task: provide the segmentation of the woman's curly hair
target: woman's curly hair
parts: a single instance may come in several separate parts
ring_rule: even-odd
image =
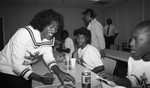
[[[56,12],[52,9],[46,9],[48,10],[44,10],[36,14],[35,15],[33,19],[31,20],[29,24],[35,29],[40,31],[40,32],[47,26],[53,24],[53,22],[58,22],[58,26],[59,24],[57,31],[58,29],[58,33],[61,28],[62,30],[64,26],[63,17],[62,15]]]

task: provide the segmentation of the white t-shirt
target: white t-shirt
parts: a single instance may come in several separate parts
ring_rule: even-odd
[[[54,42],[55,38],[54,38],[50,40],[45,39],[41,40],[41,36],[39,31],[34,29],[30,26],[25,27],[27,28],[20,28],[12,37],[8,43],[0,53],[0,72],[13,75],[21,76],[28,80],[28,76],[32,73],[32,69],[31,64],[39,59],[42,59],[41,56],[42,55],[45,62],[48,66],[50,68],[52,67],[50,66],[56,65],[56,62],[53,55],[52,51],[52,47],[54,44]],[[38,58],[31,59],[31,57],[35,57],[35,56]]]
[[[84,66],[91,70],[92,70],[96,67],[104,65],[103,64],[103,63],[101,59],[101,56],[96,48],[91,45],[88,44],[84,49],[79,48],[78,50],[78,54],[80,59],[82,58],[83,59],[85,63],[83,63]]]
[[[127,78],[131,81],[132,87],[136,87],[147,88],[149,88],[145,86],[149,86],[150,88],[150,61],[146,62],[141,59],[142,60],[135,60],[131,57],[129,57],[128,64],[128,71]]]
[[[74,44],[73,40],[69,37],[65,39],[65,43],[64,44],[65,48],[69,48],[70,49],[70,53],[66,53],[66,55],[68,55],[71,59],[72,55],[73,51],[74,53]]]
[[[87,29],[91,31],[91,36],[92,34],[91,41],[91,45],[97,48],[97,49],[100,53],[100,49],[105,49],[105,40],[103,34],[103,28],[102,24],[95,19],[93,19],[89,24],[87,28]]]

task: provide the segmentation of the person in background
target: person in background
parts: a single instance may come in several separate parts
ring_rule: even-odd
[[[67,30],[63,30],[60,35],[63,41],[63,42],[60,47],[56,49],[56,50],[60,52],[64,52],[65,54],[65,55],[69,56],[70,59],[72,56],[73,51],[74,53],[74,44],[73,40],[69,37],[69,34]]]
[[[84,16],[83,20],[84,19],[87,23],[88,21],[88,24],[87,29],[91,31],[92,38],[91,36],[92,39],[91,40],[91,45],[95,47],[96,47],[96,48],[100,53],[100,49],[101,50],[105,49],[105,41],[103,33],[103,27],[101,23],[96,19],[96,15],[92,9],[87,9],[83,12],[82,13]]]
[[[82,27],[78,30],[77,31],[77,42],[79,46],[78,52],[79,60],[77,60],[79,64],[80,64],[85,67],[96,73],[98,73],[104,70],[104,65],[101,59],[101,55],[100,54],[96,48],[94,46],[90,45],[91,41],[91,32],[84,27]]]
[[[106,43],[106,48],[109,49],[110,49],[111,44],[114,44],[114,42],[118,34],[118,31],[116,27],[112,24],[112,20],[111,19],[107,19],[107,25],[104,26],[104,35]]]
[[[75,80],[71,75],[60,70],[54,58],[52,51],[52,47],[54,43],[55,37],[54,39],[54,34],[62,29],[63,25],[63,19],[62,15],[56,12],[52,9],[47,9],[42,11],[41,11],[35,15],[31,21],[30,20],[30,25],[19,29],[11,38],[8,43],[0,53],[0,88],[32,88],[31,80],[35,80],[44,83],[42,84],[50,85],[53,83],[53,79],[51,76],[45,75],[40,75],[32,71],[32,66],[31,68],[32,63],[36,62],[39,59],[43,59],[39,57],[43,56],[42,57],[50,71],[57,75],[57,76],[63,86],[65,81],[71,81],[75,84]]]
[[[118,78],[120,77],[110,75],[105,73],[100,74],[101,77],[102,75],[102,77],[115,82],[118,85],[125,86],[131,88],[129,87],[140,88],[150,88],[150,69],[149,71],[150,63],[150,20],[145,20],[147,21],[143,21],[136,26],[134,31],[132,35],[132,39],[130,43],[131,51],[131,55],[128,60],[128,70],[126,78],[122,79],[124,78]]]
[[[73,42],[74,40],[75,51],[77,51],[79,47],[77,41],[77,33],[78,29],[75,29],[73,33],[74,38]]]

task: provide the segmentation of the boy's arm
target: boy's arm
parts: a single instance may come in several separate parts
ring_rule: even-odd
[[[116,84],[120,86],[131,87],[131,83],[129,79],[127,78],[121,78],[117,76],[114,76],[110,74],[103,72],[102,72],[98,74],[99,76],[105,79],[112,81]]]
[[[61,48],[56,48],[56,51],[61,52],[70,53],[70,49],[69,48],[65,49]]]
[[[92,70],[92,71],[97,74],[98,73],[104,70],[104,65],[96,67]]]
[[[122,78],[115,76],[114,75],[113,80],[117,85],[129,87],[131,87],[131,83],[129,79],[127,78]]]
[[[70,53],[70,49],[68,48],[64,49],[62,49],[62,52]]]

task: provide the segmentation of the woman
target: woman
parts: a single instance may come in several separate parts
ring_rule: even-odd
[[[57,75],[57,76],[63,86],[65,80],[66,81],[71,81],[74,83],[75,83],[75,79],[70,75],[61,71],[57,65],[54,58],[52,51],[52,47],[54,43],[55,38],[54,37],[55,33],[61,29],[62,29],[63,25],[63,19],[62,15],[58,14],[58,13],[51,9],[47,9],[49,10],[44,10],[36,14],[32,20],[31,19],[30,25],[23,28],[20,28],[12,37],[9,41],[8,43],[0,53],[0,83],[1,83],[0,87],[7,88],[32,88],[31,81],[31,80],[35,80],[43,83],[44,84],[52,84],[53,82],[53,77],[44,76],[38,75],[39,74],[33,72],[32,69],[31,64],[35,62],[39,59],[42,59],[38,57],[44,56],[42,57],[49,68],[50,71],[53,71],[54,74]]]

